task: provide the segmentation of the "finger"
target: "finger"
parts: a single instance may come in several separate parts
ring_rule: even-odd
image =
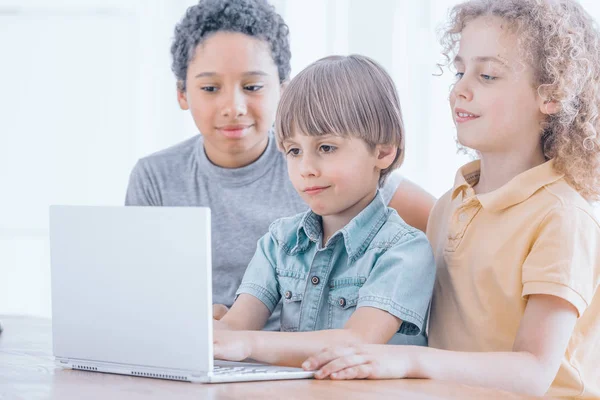
[[[353,354],[338,358],[330,362],[321,368],[317,373],[318,378],[321,379],[339,371],[340,371],[359,365],[366,363],[366,358],[362,355]]]
[[[320,353],[314,355],[308,358],[301,366],[306,370],[314,370],[322,368],[325,365],[336,359],[349,355],[356,354],[357,352],[355,347],[336,347],[325,349]]]
[[[333,380],[362,379],[368,378],[372,372],[372,366],[369,364],[363,364],[342,370],[338,372],[331,374],[330,378]]]

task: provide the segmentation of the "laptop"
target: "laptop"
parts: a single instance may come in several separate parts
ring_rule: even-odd
[[[289,368],[253,363],[239,363],[213,360],[211,234],[211,218],[209,208],[179,207],[124,207],[50,206],[50,237],[53,351],[57,364],[66,368],[182,381],[210,383],[311,378],[314,374],[298,368]]]

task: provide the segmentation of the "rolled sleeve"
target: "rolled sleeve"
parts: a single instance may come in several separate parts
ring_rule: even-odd
[[[563,299],[574,305],[580,317],[589,305],[598,286],[600,278],[600,258],[598,254],[600,250],[600,228],[596,220],[586,211],[573,206],[569,207],[565,206],[552,210],[544,219],[540,225],[537,236],[531,250],[524,263],[522,271],[523,297],[538,294],[552,295]]]
[[[357,307],[369,306],[384,310],[402,320],[399,333],[410,335],[419,335],[424,328],[428,308],[431,300],[435,278],[435,262],[431,247],[424,234],[420,232],[411,231],[404,234],[402,240],[394,244],[381,255],[377,260],[368,279],[359,291],[359,297]]]
[[[256,251],[246,270],[241,284],[236,293],[236,297],[243,293],[249,294],[255,297],[265,304],[268,309],[272,313],[279,302],[280,298],[278,287],[276,271],[276,257],[277,245],[271,234],[267,232],[258,242]]]

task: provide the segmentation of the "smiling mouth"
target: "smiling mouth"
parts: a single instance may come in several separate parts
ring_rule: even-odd
[[[229,138],[239,138],[243,137],[246,133],[253,125],[234,125],[230,126],[226,126],[218,128],[217,129],[225,136]]]
[[[457,123],[461,123],[471,121],[475,119],[479,118],[479,116],[466,111],[461,110],[459,111],[455,111],[455,120]]]
[[[320,187],[314,186],[316,187],[310,187],[303,190],[304,192],[305,193],[311,195],[315,195],[320,193],[329,188],[331,186],[326,186]]]

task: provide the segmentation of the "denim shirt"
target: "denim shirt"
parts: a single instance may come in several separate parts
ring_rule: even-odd
[[[272,313],[282,297],[281,331],[311,331],[343,328],[357,307],[373,307],[386,311],[402,320],[399,330],[389,343],[400,344],[427,345],[425,326],[435,278],[435,265],[432,250],[426,237],[422,232],[406,224],[393,209],[386,206],[379,192],[372,202],[344,227],[331,236],[326,245],[322,247],[322,218],[310,210],[292,217],[279,219],[271,224],[269,232],[259,240],[255,254],[247,269],[237,294],[247,293],[262,301]]]

